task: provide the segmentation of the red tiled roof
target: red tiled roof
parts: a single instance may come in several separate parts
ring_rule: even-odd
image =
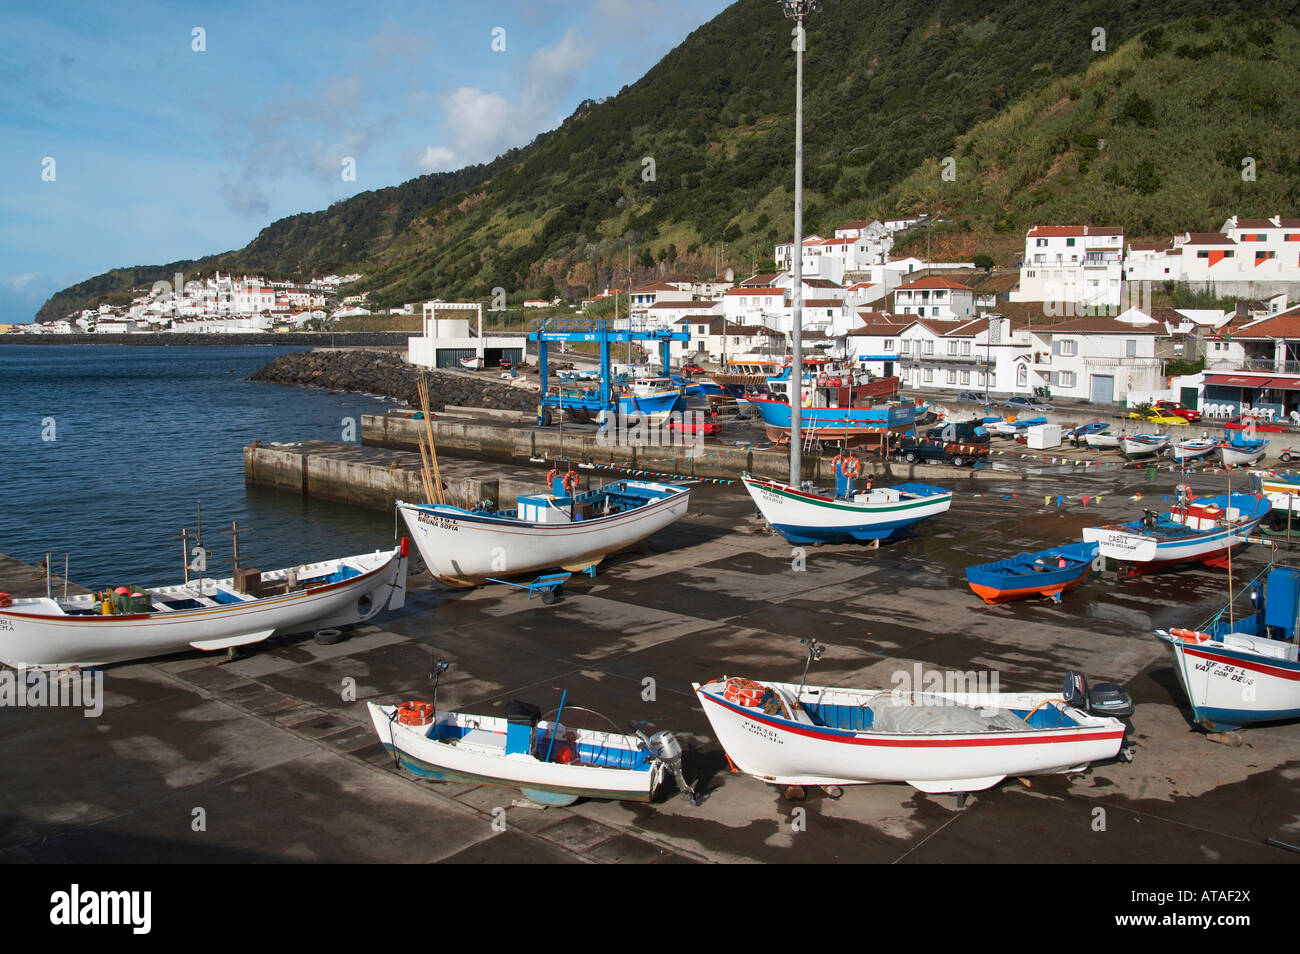
[[[1240,218],[1235,221],[1236,228],[1265,229],[1270,229],[1278,227],[1270,220],[1263,218]]]
[[[728,296],[769,295],[785,295],[785,289],[764,287],[748,287],[738,286],[727,290],[725,294]]]
[[[838,307],[843,307],[844,303],[839,299],[805,299],[803,303],[805,307],[819,307],[823,308]]]
[[[1037,334],[1089,334],[1158,335],[1167,333],[1165,327],[1159,322],[1137,326],[1102,316],[1093,316],[1061,322],[1056,324],[1039,326],[1034,329]]]

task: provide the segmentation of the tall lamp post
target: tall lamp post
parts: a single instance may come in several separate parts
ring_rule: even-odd
[[[790,485],[798,486],[801,482],[801,464],[802,348],[802,230],[803,226],[802,187],[803,156],[802,107],[803,54],[805,47],[804,17],[821,10],[820,0],[782,0],[784,15],[795,21],[793,48],[796,53],[795,173],[794,210],[794,243],[792,248],[793,278],[792,315],[792,365],[790,371],[789,397],[791,416],[790,439]]]

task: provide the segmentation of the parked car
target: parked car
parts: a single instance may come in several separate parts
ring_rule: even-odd
[[[1054,411],[1053,406],[1035,398],[1017,396],[1012,397],[1005,401],[1003,406],[1009,409],[1018,410],[1043,411]]]
[[[701,375],[705,373],[704,369],[697,364],[684,364],[681,368],[681,372],[686,375],[691,376]]]
[[[991,442],[991,436],[978,421],[950,421],[942,425],[930,429],[925,432],[926,439],[950,442],[976,444],[987,444]]]
[[[944,461],[958,467],[973,464],[978,460],[986,458],[990,454],[987,444],[960,443],[922,438],[903,437],[894,453],[896,457],[908,463],[915,463],[919,461]]]
[[[1196,423],[1202,420],[1201,412],[1187,407],[1179,402],[1168,400],[1156,400],[1153,406],[1168,413],[1182,418],[1190,423]]]
[[[1292,433],[1294,429],[1279,422],[1270,422],[1247,416],[1239,416],[1226,422],[1222,425],[1225,429],[1234,430],[1241,430],[1252,428],[1257,432],[1278,433]]]
[[[989,404],[990,402],[988,395],[970,391],[961,391],[956,398],[956,402],[962,402],[980,404]]]
[[[1160,408],[1149,405],[1142,405],[1133,410],[1127,415],[1128,419],[1171,426],[1187,426],[1189,422],[1182,417],[1171,414]]]

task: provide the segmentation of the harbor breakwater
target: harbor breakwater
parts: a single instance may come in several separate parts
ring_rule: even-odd
[[[58,346],[81,345],[153,347],[191,346],[226,347],[262,346],[279,348],[290,347],[406,347],[412,332],[298,332],[276,333],[165,333],[100,334],[27,334],[13,333],[0,335],[0,345],[31,345]]]
[[[317,387],[333,390],[370,393],[399,400],[413,406],[419,406],[418,379],[422,373],[427,383],[432,410],[441,410],[448,405],[521,411],[536,411],[537,392],[472,374],[436,370],[424,371],[407,363],[398,355],[386,351],[317,349],[312,351],[283,354],[253,374],[249,380],[262,382]]]

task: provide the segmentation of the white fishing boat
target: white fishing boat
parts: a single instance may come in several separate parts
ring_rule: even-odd
[[[1225,606],[1215,617],[1195,630],[1184,629],[1158,630],[1154,635],[1169,647],[1178,679],[1192,706],[1194,722],[1211,732],[1227,731],[1246,725],[1300,718],[1300,662],[1297,658],[1297,615],[1300,610],[1300,570],[1276,567],[1268,572],[1266,583],[1256,579],[1248,588],[1250,605],[1240,617]]]
[[[482,357],[478,356],[459,358],[460,366],[467,370],[481,370],[484,366],[484,361]]]
[[[213,651],[259,642],[277,634],[290,634],[349,625],[370,619],[385,608],[398,609],[404,604],[408,546],[405,538],[400,548],[298,566],[260,574],[245,572],[229,579],[197,579],[177,585],[147,587],[105,600],[90,594],[56,598],[12,599],[0,593],[0,662],[16,667],[42,668],[103,665],[194,649]]]
[[[492,577],[510,576],[559,568],[575,573],[591,568],[610,555],[656,533],[687,513],[690,488],[644,480],[622,480],[581,492],[576,471],[561,475],[551,472],[552,493],[521,496],[513,510],[468,510],[449,505],[396,502],[422,558],[436,579],[453,586],[475,586]]]
[[[614,731],[566,726],[561,718],[572,709],[559,711],[555,719],[543,720],[538,707],[512,700],[503,717],[435,710],[431,703],[407,702],[397,705],[366,704],[380,741],[400,766],[418,777],[434,780],[495,784],[519,789],[531,800],[546,805],[569,805],[581,798],[651,802],[667,771],[675,772],[684,795],[694,798],[680,773],[680,746],[668,731],[649,737],[620,734]]]
[[[1086,434],[1086,442],[1090,448],[1101,450],[1107,450],[1118,449],[1122,438],[1126,437],[1126,434],[1095,433]]]
[[[737,770],[773,784],[791,786],[903,782],[927,793],[966,793],[990,788],[1005,777],[1081,771],[1093,762],[1116,757],[1124,746],[1126,726],[1116,718],[1096,715],[1062,700],[1059,693],[913,692],[816,687],[725,677],[693,687],[725,753]]]
[[[1294,522],[1295,529],[1300,530],[1300,475],[1293,472],[1284,473],[1268,470],[1250,471],[1251,489],[1256,493],[1267,497],[1270,502],[1269,524],[1274,531],[1282,531]]]
[[[1172,439],[1166,434],[1137,434],[1133,435],[1123,435],[1120,440],[1120,451],[1127,459],[1138,459],[1157,455],[1170,445]]]
[[[1258,439],[1237,439],[1234,435],[1233,439],[1220,443],[1219,448],[1221,459],[1225,467],[1244,466],[1250,466],[1259,462],[1264,455],[1268,444],[1268,440]]]
[[[1156,571],[1179,564],[1198,562],[1213,566],[1226,565],[1231,549],[1245,542],[1270,510],[1269,500],[1243,493],[1194,498],[1186,485],[1179,485],[1174,506],[1165,514],[1147,510],[1142,518],[1124,523],[1084,528],[1082,534],[1085,543],[1098,543],[1100,555],[1117,561],[1132,574]]]
[[[1177,442],[1173,445],[1172,454],[1176,461],[1181,462],[1208,457],[1215,451],[1219,442],[1206,435],[1200,438]]]
[[[775,530],[792,543],[845,543],[887,539],[910,525],[946,512],[951,506],[953,491],[916,482],[855,492],[836,466],[837,491],[833,496],[769,480],[742,475],[742,482],[765,519]]]

